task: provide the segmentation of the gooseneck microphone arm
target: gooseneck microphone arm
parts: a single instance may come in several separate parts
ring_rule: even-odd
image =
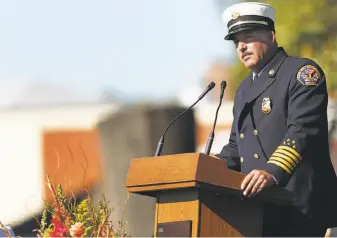
[[[208,92],[214,88],[215,84],[214,82],[211,82],[207,87],[203,93],[199,96],[198,100],[193,103],[190,107],[186,109],[173,119],[164,132],[161,137],[158,143],[157,148],[155,154],[155,156],[160,156],[161,152],[163,147],[165,134],[166,134],[168,130],[175,121],[181,116],[195,106]]]
[[[213,127],[211,133],[209,135],[207,143],[205,149],[205,154],[209,155],[213,142],[214,138],[214,133],[216,125],[218,114],[218,112],[221,106],[224,93],[224,91],[226,87],[226,81],[222,81],[221,83],[220,100],[219,104],[216,111],[215,118],[213,125]]]

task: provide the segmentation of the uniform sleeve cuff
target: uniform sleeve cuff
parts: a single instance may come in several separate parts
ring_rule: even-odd
[[[264,170],[267,172],[272,175],[277,185],[284,186],[286,186],[291,176],[291,172],[289,171],[287,171],[283,168],[279,164],[272,162],[269,161],[265,166]]]

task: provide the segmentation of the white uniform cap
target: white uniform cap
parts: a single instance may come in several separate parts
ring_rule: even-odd
[[[275,30],[274,26],[275,10],[274,8],[267,4],[255,2],[245,2],[241,3],[235,4],[229,7],[223,12],[222,17],[223,23],[227,24],[228,30],[228,35],[224,38],[227,40],[231,40],[231,36],[236,33],[245,30],[247,30],[258,27],[264,27],[271,30]]]

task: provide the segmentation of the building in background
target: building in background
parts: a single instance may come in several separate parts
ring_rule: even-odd
[[[91,186],[99,182],[99,157],[98,142],[96,136],[96,123],[105,116],[119,110],[120,105],[115,103],[94,103],[92,104],[71,104],[55,106],[41,106],[12,109],[1,109],[0,114],[0,157],[2,168],[0,175],[2,194],[0,198],[0,219],[2,223],[15,226],[40,213],[44,205],[42,198],[49,198],[47,189],[45,185],[46,175],[50,176],[52,181],[67,183],[66,189],[68,194],[71,188],[78,194],[83,186],[83,170],[86,166],[85,155],[89,161],[85,184]],[[74,162],[70,153],[73,153]]]

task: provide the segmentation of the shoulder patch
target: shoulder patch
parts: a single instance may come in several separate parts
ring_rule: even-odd
[[[297,74],[297,80],[301,82],[303,85],[308,86],[315,86],[318,84],[321,77],[320,73],[316,67],[312,65],[306,65],[302,67],[301,67]]]

